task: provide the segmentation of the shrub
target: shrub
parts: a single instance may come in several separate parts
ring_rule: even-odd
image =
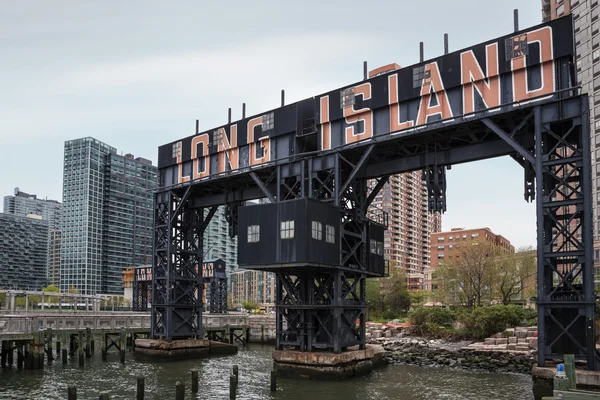
[[[506,328],[518,326],[525,317],[525,311],[522,307],[515,306],[493,305],[495,306],[482,307],[474,309],[471,313],[466,313],[461,315],[461,321],[465,324],[466,330],[474,336],[481,338],[489,337],[494,334],[505,330]]]
[[[419,327],[421,333],[430,334],[438,334],[443,333],[446,329],[451,327],[455,319],[453,314],[449,309],[433,307],[431,308],[421,307],[411,310],[408,317],[410,324]]]

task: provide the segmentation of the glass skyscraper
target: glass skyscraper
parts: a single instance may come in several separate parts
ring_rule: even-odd
[[[149,160],[131,155],[118,155],[116,149],[93,138],[88,137],[65,142],[63,182],[63,227],[62,232],[60,284],[62,292],[74,287],[84,294],[123,294],[122,276],[125,268],[151,262],[152,257],[153,209],[153,194],[157,184],[157,169]]]

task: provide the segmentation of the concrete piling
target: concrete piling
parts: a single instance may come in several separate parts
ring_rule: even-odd
[[[144,400],[145,388],[145,378],[143,377],[137,377],[137,385],[136,400]]]
[[[185,394],[185,389],[184,384],[178,381],[177,383],[176,381],[176,394],[175,399],[178,400],[184,400]]]
[[[193,394],[199,393],[198,392],[198,371],[192,370],[191,373],[191,389]]]
[[[54,358],[53,353],[53,342],[54,338],[53,336],[53,332],[51,328],[47,328],[49,329],[46,329],[46,334],[47,350],[46,352],[48,356],[48,364],[50,365],[52,362]]]
[[[276,371],[271,371],[270,388],[271,392],[275,392],[277,389],[277,380]]]

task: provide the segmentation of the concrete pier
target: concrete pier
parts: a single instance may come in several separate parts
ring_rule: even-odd
[[[316,352],[305,352],[285,350],[273,350],[274,370],[278,377],[309,379],[344,379],[367,374],[371,372],[374,368],[385,365],[383,354],[384,350],[379,346],[375,346],[369,345],[365,350],[353,349],[340,353]]]
[[[173,340],[169,341],[165,340],[149,339],[135,339],[135,352],[150,356],[158,356],[162,358],[166,357],[172,359],[203,358],[216,355],[225,355],[236,354],[238,350],[237,346],[225,343],[200,339],[189,339]]]
[[[534,366],[532,370],[533,388],[534,396],[536,400],[542,399],[544,397],[553,395],[553,379],[556,373],[556,366],[548,367],[542,367]],[[592,371],[580,369],[575,369],[577,389],[596,391],[600,391],[600,371]]]

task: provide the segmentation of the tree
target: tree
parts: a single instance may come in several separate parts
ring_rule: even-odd
[[[496,287],[498,295],[504,305],[508,305],[512,299],[518,297],[525,298],[529,292],[528,290],[531,286],[535,286],[536,266],[536,252],[530,247],[521,249],[516,253],[499,257],[496,266],[497,270]]]
[[[70,286],[67,291],[67,293],[72,294],[78,294],[80,293],[79,289],[75,288],[77,287],[71,286]]]
[[[400,268],[396,268],[388,279],[390,280],[390,287],[385,297],[386,310],[392,315],[389,316],[397,317],[406,314],[410,307],[410,298],[407,286],[406,276]]]
[[[49,293],[56,293],[60,292],[59,288],[54,285],[51,284],[46,287],[41,289],[42,292]],[[57,304],[59,299],[58,296],[45,296],[44,298],[44,302],[46,303]]]
[[[496,267],[497,257],[502,253],[502,249],[492,241],[483,239],[484,240],[471,240],[455,245],[455,249],[450,256],[434,273],[434,278],[437,282],[436,298],[446,304],[458,303],[468,307],[481,306],[485,300],[491,300],[498,270]]]
[[[374,317],[378,318],[381,317],[385,309],[385,296],[382,290],[382,286],[380,278],[375,278],[371,279],[366,279],[366,301],[368,304],[369,309],[370,317]]]
[[[246,310],[251,311],[256,309],[259,308],[259,304],[253,301],[243,301],[242,303],[242,307]]]
[[[426,303],[430,296],[429,292],[425,290],[415,290],[417,291],[409,292],[409,295],[411,307],[419,307],[423,306],[424,303]]]

